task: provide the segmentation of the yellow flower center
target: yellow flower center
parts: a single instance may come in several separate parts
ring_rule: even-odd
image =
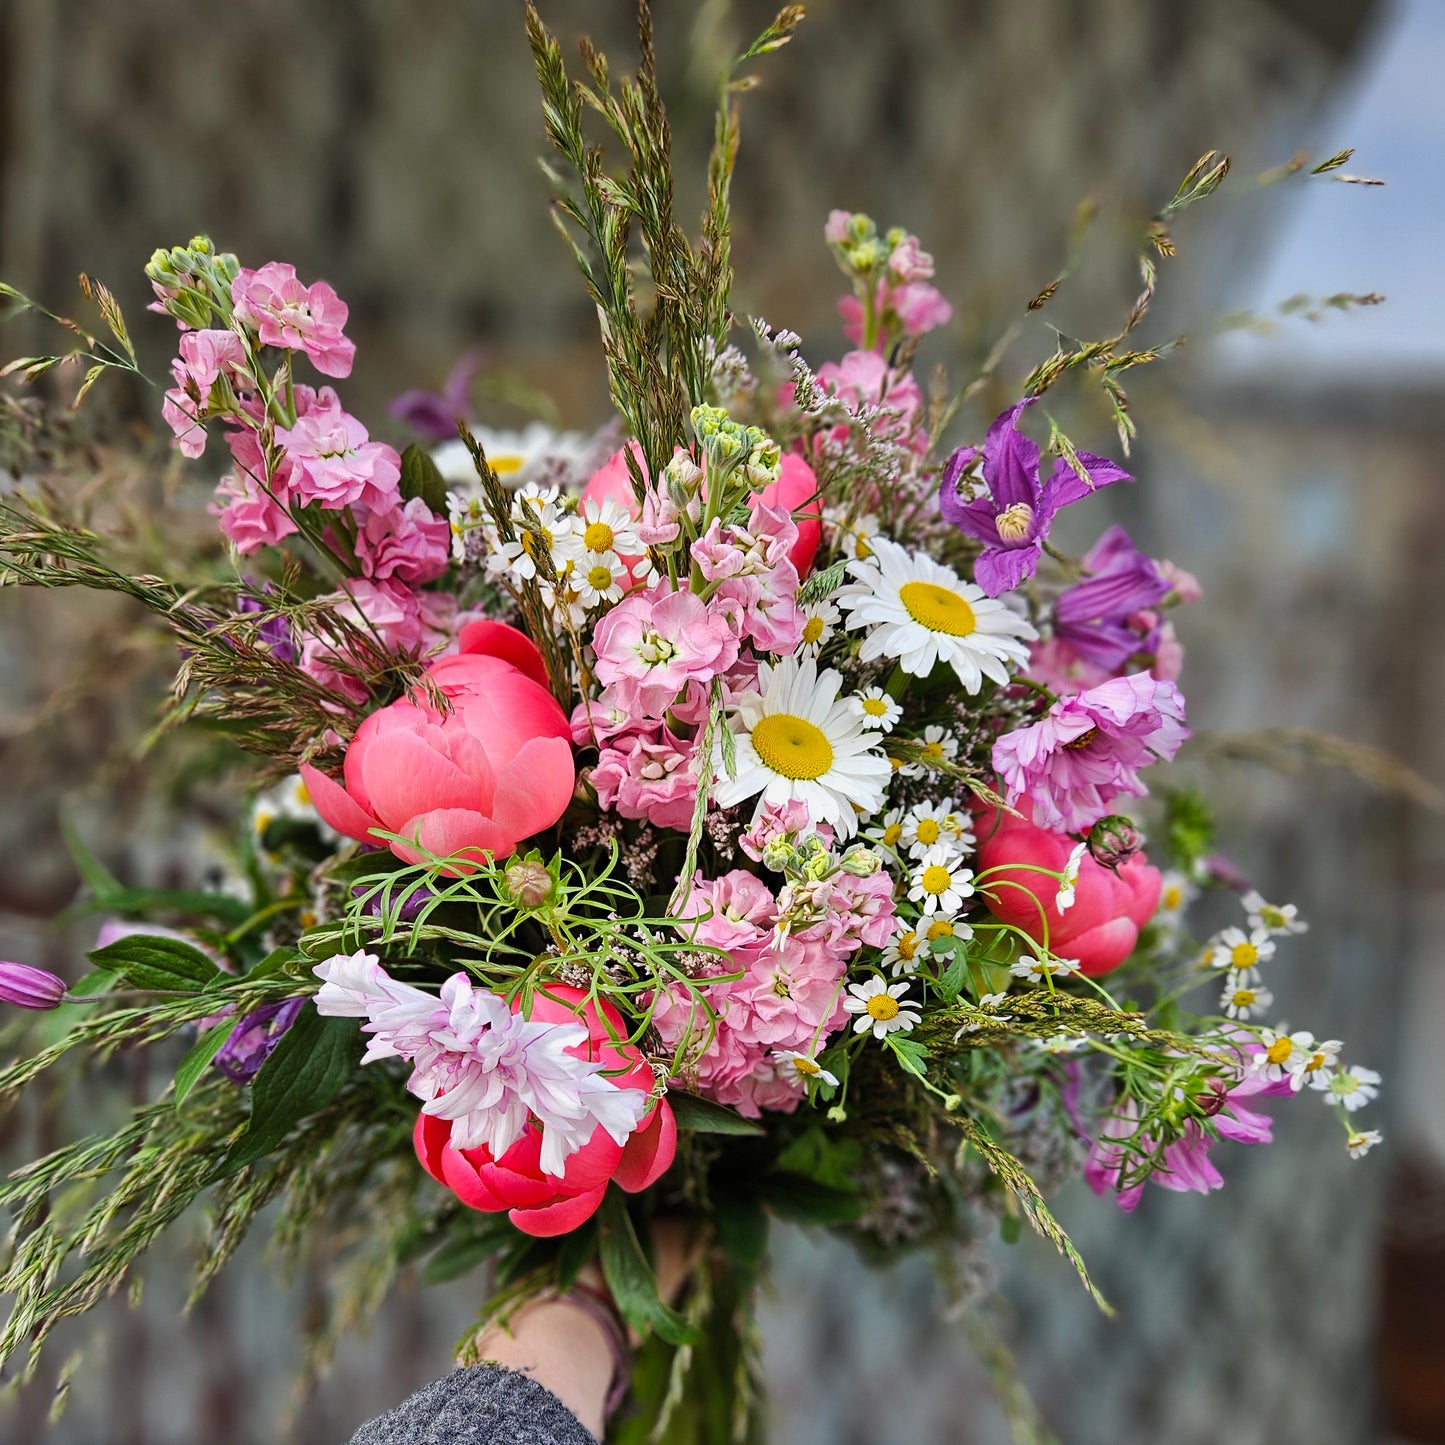
[[[927,933],[927,938],[930,943],[941,937],[954,935],[954,926],[952,921],[939,919],[933,922],[929,927]]]
[[[294,786],[296,800],[304,805],[310,805],[312,802],[311,796],[307,787],[304,782],[298,781]]]
[[[599,520],[589,524],[584,531],[584,545],[589,552],[599,553],[610,551],[614,542],[614,530],[607,524]]]
[[[936,843],[941,833],[940,825],[934,820],[927,817],[918,821],[916,832],[917,841],[926,845],[931,845]]]
[[[921,887],[928,893],[937,896],[946,892],[951,885],[952,877],[950,870],[942,865],[934,864],[924,869],[920,879]]]
[[[588,583],[595,590],[601,592],[607,590],[612,583],[613,577],[610,569],[604,565],[597,565],[589,569],[588,576]]]
[[[523,468],[524,459],[521,455],[511,454],[506,454],[498,456],[488,456],[487,461],[492,471],[499,476],[517,473]]]
[[[910,930],[900,937],[897,944],[897,950],[899,958],[905,960],[912,960],[916,955],[919,945],[919,941],[916,931]]]
[[[1034,518],[1033,508],[1026,503],[1019,502],[1009,507],[996,517],[996,527],[1000,540],[1007,542],[1018,542],[1026,539]]]
[[[817,643],[822,637],[825,625],[822,619],[818,617],[809,617],[805,623],[802,635],[802,642],[809,645]]]
[[[890,995],[886,993],[881,993],[870,997],[867,1003],[867,1012],[874,1019],[880,1021],[887,1021],[896,1017],[900,1010],[897,1001]]]
[[[922,746],[922,753],[925,758],[936,761],[942,759],[944,755],[943,745],[941,741],[929,741]]]
[[[882,697],[865,698],[862,703],[862,711],[870,717],[879,718],[884,717],[887,712],[887,699]]]
[[[1171,912],[1176,911],[1181,907],[1183,900],[1182,890],[1178,885],[1172,884],[1165,889],[1163,897],[1163,908]]]
[[[1288,920],[1281,910],[1267,906],[1260,909],[1260,918],[1267,928],[1274,929],[1280,929],[1287,926]]]
[[[1256,991],[1249,989],[1239,989],[1233,994],[1232,999],[1236,1007],[1247,1008],[1253,1005],[1256,999]]]
[[[1316,1052],[1310,1056],[1308,1061],[1304,1066],[1304,1072],[1309,1073],[1317,1071],[1325,1065],[1326,1061],[1326,1055],[1320,1052]]]
[[[872,552],[866,541],[861,534],[855,534],[855,555],[858,560],[866,560],[872,556]]]
[[[774,772],[793,780],[814,779],[828,772],[834,762],[834,750],[822,730],[806,719],[786,713],[775,713],[763,717],[752,730],[751,739],[753,747],[761,761]]]
[[[891,823],[884,829],[883,838],[884,843],[889,846],[895,846],[901,838],[902,827],[899,823]]]
[[[1063,744],[1065,750],[1080,751],[1088,747],[1099,734],[1099,729],[1095,726],[1088,729],[1077,737]]]
[[[816,1076],[820,1074],[820,1067],[814,1060],[798,1057],[793,1060],[797,1072],[806,1076]]]
[[[1271,1065],[1282,1065],[1289,1060],[1293,1052],[1293,1043],[1288,1037],[1281,1037],[1272,1042],[1266,1052],[1266,1058]]]
[[[966,599],[956,591],[931,583],[919,581],[908,581],[899,588],[900,599],[910,616],[922,626],[931,631],[957,637],[969,637],[976,629],[976,618],[974,610]]]
[[[1254,967],[1258,960],[1258,950],[1256,946],[1248,941],[1234,946],[1231,951],[1231,961],[1233,968],[1241,970]]]

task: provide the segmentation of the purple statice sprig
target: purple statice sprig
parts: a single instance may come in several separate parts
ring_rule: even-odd
[[[958,489],[962,477],[980,455],[980,448],[962,447],[951,454],[944,466],[938,496],[943,519],[984,546],[975,564],[975,580],[992,598],[1013,589],[1034,574],[1057,511],[1110,484],[1134,478],[1111,460],[1083,451],[1074,451],[1071,459],[1060,457],[1047,479],[1041,478],[1039,445],[1018,430],[1019,416],[1038,398],[1026,397],[998,416],[988,430],[981,453],[986,494],[967,501]]]

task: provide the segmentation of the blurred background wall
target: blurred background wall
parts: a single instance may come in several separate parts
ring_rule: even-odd
[[[837,205],[919,232],[958,314],[924,354],[966,377],[1061,263],[1077,202],[1100,201],[1095,257],[1043,315],[1072,336],[1112,331],[1136,289],[1124,238],[1211,146],[1235,158],[1227,192],[1184,218],[1146,340],[1187,330],[1194,344],[1134,390],[1141,485],[1070,517],[1080,549],[1112,519],[1201,577],[1207,601],[1181,620],[1192,723],[1205,735],[1305,727],[1389,749],[1429,778],[1445,779],[1439,566],[1444,308],[1437,276],[1445,9],[1433,0],[908,0],[822,0],[746,104],[737,200],[737,308],[799,331],[815,363],[842,348],[821,221]],[[592,314],[545,213],[540,122],[517,5],[485,0],[0,1],[0,275],[65,311],[82,268],[117,290],[155,375],[172,345],[167,324],[139,325],[148,252],[204,229],[251,264],[278,257],[332,281],[350,304],[359,357],[346,399],[384,435],[384,402],[406,386],[436,385],[467,347],[485,348],[481,419],[504,426],[536,387],[567,426],[592,427],[607,417]],[[1052,1427],[1068,1445],[1445,1441],[1440,1362],[1445,1235],[1441,826],[1417,805],[1335,769],[1295,773],[1227,758],[1216,736],[1190,766],[1221,794],[1222,849],[1273,898],[1297,902],[1314,930],[1285,949],[1273,980],[1279,1009],[1385,1073],[1388,1148],[1354,1164],[1313,1098],[1281,1108],[1274,1148],[1221,1150],[1229,1187],[1211,1200],[1154,1193],[1131,1219],[1078,1190],[1058,1204],[1121,1315],[1098,1315],[1062,1263],[1032,1241],[998,1252],[1012,1345]],[[336,1441],[439,1369],[475,1303],[464,1286],[398,1296],[371,1337],[348,1341],[321,1390],[287,1410],[297,1331],[320,1282],[279,1278],[254,1248],[186,1320],[180,1264],[163,1253],[139,1309],[112,1308],[59,1424],[44,1425],[53,1375],[0,1410],[0,1440],[85,1445]],[[166,676],[142,650],[128,650],[103,602],[0,596],[1,952],[80,974],[85,936],[45,926],[76,890],[56,819],[66,797],[106,859],[139,882],[184,876],[225,814],[213,799],[178,824],[142,785],[132,749]],[[781,1230],[764,1324],[778,1441],[989,1445],[1007,1436],[961,1330],[940,1319],[924,1261],[880,1276],[828,1241]],[[773,7],[754,0],[656,5],[687,214],[697,212],[716,54],[760,28]],[[543,15],[565,35],[586,28],[626,70],[632,20],[627,0],[548,0]],[[1248,178],[1304,149],[1318,160],[1353,143],[1352,169],[1388,179],[1386,191],[1300,179],[1262,190]],[[1291,295],[1390,292],[1387,307],[1313,321]],[[1050,345],[1041,323],[1006,355],[996,401]],[[68,1126],[42,1112],[9,1125],[16,1155]],[[193,482],[156,522],[193,526],[206,496]],[[1084,410],[1070,428],[1096,451],[1115,448],[1102,418]],[[1249,309],[1273,323],[1209,340],[1221,318]],[[113,1096],[159,1087],[140,1064],[111,1078]],[[25,325],[0,333],[0,358],[31,348]]]

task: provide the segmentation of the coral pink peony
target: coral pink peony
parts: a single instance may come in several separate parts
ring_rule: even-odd
[[[1046,831],[1026,819],[988,808],[978,818],[978,883],[991,911],[1002,921],[1019,928],[1059,956],[1077,960],[1083,973],[1096,977],[1114,969],[1133,951],[1140,932],[1156,910],[1162,886],[1161,875],[1140,852],[1112,872],[1086,854],[1080,861],[1074,903],[1061,913],[1056,902],[1059,886],[1053,878],[1033,870],[1040,868],[1063,873],[1076,842],[1067,835]]]
[[[647,1188],[667,1170],[676,1152],[676,1124],[668,1102],[660,1100],[645,1114],[639,1127],[621,1146],[599,1124],[588,1142],[567,1157],[561,1176],[547,1173],[541,1168],[542,1130],[533,1120],[519,1139],[496,1159],[485,1145],[460,1151],[450,1143],[451,1124],[445,1119],[423,1112],[415,1125],[414,1144],[423,1168],[471,1208],[486,1212],[507,1211],[511,1222],[525,1233],[545,1238],[572,1231],[594,1215],[611,1181],[632,1194]],[[529,1017],[535,1022],[583,1023],[589,1038],[567,1052],[621,1072],[607,1075],[614,1087],[652,1092],[655,1073],[634,1047],[623,1042],[626,1031],[620,1016],[609,1003],[593,1004],[582,989],[553,984],[535,995]]]
[[[351,741],[344,761],[344,785],[306,764],[301,771],[320,816],[343,834],[364,841],[375,841],[374,828],[401,835],[407,841],[392,841],[392,852],[409,862],[423,862],[428,854],[508,857],[520,841],[556,823],[570,801],[576,778],[566,716],[551,694],[527,673],[495,653],[509,646],[519,653],[527,640],[514,633],[515,641],[493,634],[489,653],[463,652],[433,662],[428,674],[450,702],[450,712],[441,712],[426,701],[400,700],[368,716]]]
[[[790,514],[797,529],[797,536],[787,555],[800,579],[806,577],[812,566],[821,540],[821,507],[818,478],[806,461],[795,452],[783,452],[779,478],[750,499],[754,508],[765,507],[785,510]]]

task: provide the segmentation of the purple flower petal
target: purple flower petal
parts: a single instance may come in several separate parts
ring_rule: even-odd
[[[1019,586],[1023,580],[1034,575],[1042,552],[1042,545],[1038,540],[1018,545],[984,550],[975,563],[975,578],[979,586],[992,598]]]

